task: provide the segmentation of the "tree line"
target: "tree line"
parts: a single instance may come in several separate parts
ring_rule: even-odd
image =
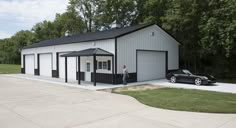
[[[10,38],[0,40],[0,63],[16,64],[20,64],[20,50],[25,46],[44,40],[54,38],[63,37],[65,32],[68,31],[73,34],[77,34],[105,30],[110,29],[112,23],[116,21],[118,23],[123,27],[143,23],[156,23],[170,33],[181,43],[180,50],[180,68],[185,68],[197,73],[204,73],[206,72],[222,78],[236,78],[236,1],[234,0],[69,0],[69,3],[66,12],[60,14],[56,14],[54,21],[43,21],[34,25],[31,30],[23,30],[18,32]]]

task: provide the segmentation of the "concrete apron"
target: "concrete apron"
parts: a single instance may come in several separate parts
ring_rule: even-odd
[[[10,75],[6,75],[6,76],[18,78],[24,79],[37,81],[46,82],[59,85],[73,87],[85,89],[90,90],[95,90],[110,89],[120,87],[124,87],[124,85],[121,84],[117,85],[107,84],[101,83],[97,83],[97,84],[95,87],[91,81],[91,83],[89,82],[82,82],[82,80],[80,85],[79,86],[78,81],[68,81],[68,83],[65,83],[65,80],[61,78],[53,78],[49,77],[39,76],[24,74],[8,74]],[[130,86],[145,84],[143,83],[145,82],[140,82],[142,83],[132,83],[125,86]]]
[[[176,111],[155,108],[149,107],[140,103],[132,97],[121,95],[104,92],[87,90],[76,88],[72,88],[64,86],[56,86],[57,84],[45,82],[36,82],[33,80],[28,80],[20,78],[4,76],[0,76],[0,127],[3,128],[236,128],[236,114],[214,114],[190,112]]]
[[[193,89],[211,91],[221,92],[230,93],[236,93],[236,84],[224,83],[216,83],[210,86],[206,86],[202,85],[201,86],[197,86],[193,84],[174,83],[171,83],[169,82],[165,79],[159,79],[161,80],[156,80],[141,82],[128,83],[128,85],[124,85],[127,86],[146,85],[144,84],[152,85],[156,85],[165,87],[176,88]],[[51,83],[55,83],[59,85],[74,87],[91,90],[95,90],[110,89],[120,87],[125,87],[122,84],[116,85],[109,84],[97,83],[97,86],[93,86],[93,83],[90,83],[82,82],[79,86],[77,81],[70,81],[67,83],[64,82],[64,79],[47,77],[30,75],[24,74],[14,74],[10,75],[6,75],[8,76],[31,80],[42,81]]]

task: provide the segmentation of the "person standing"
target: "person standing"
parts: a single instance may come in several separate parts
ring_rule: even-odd
[[[124,65],[123,68],[123,73],[122,71],[123,78],[122,76],[123,84],[123,85],[127,85],[127,79],[129,76],[128,71],[126,67],[126,65]]]

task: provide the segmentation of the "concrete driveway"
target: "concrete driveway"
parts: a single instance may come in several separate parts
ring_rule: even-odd
[[[236,128],[236,114],[215,114],[199,113],[175,111],[153,108],[141,104],[131,97],[120,95],[103,92],[87,90],[57,85],[50,83],[23,79],[0,75],[0,128]]]
[[[214,84],[210,85],[205,85],[197,86],[193,84],[179,83],[171,83],[167,80],[166,79],[162,79],[162,80],[149,81],[148,84],[157,85],[168,87],[179,88],[194,89],[203,90],[212,91],[221,92],[232,93],[236,93],[236,84],[224,83],[220,83],[218,82]]]

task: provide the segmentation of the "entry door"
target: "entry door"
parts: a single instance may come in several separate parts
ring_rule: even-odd
[[[91,62],[86,62],[85,69],[85,81],[89,81],[90,83],[91,79]]]
[[[76,73],[77,69],[76,71],[77,66],[75,65],[77,65],[76,61],[76,57],[68,57],[67,60],[67,68],[68,80],[72,81],[76,81]]]

